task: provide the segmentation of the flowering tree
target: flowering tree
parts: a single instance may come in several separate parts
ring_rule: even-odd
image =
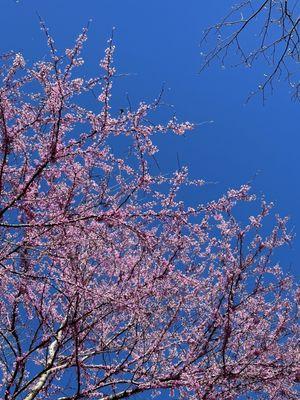
[[[203,68],[208,66],[213,60],[218,59],[224,65],[229,54],[234,53],[237,57],[237,63],[250,67],[258,60],[266,63],[267,69],[259,86],[259,90],[264,96],[267,89],[273,90],[274,81],[282,78],[288,82],[293,98],[299,100],[300,96],[299,66],[300,50],[300,9],[298,0],[246,0],[236,3],[231,9],[218,23],[206,30],[203,41],[212,36],[216,38],[215,45],[204,54],[204,61]]]
[[[233,399],[254,397],[264,399],[296,399],[299,376],[299,328],[297,318],[299,295],[292,282],[272,260],[273,250],[290,241],[284,220],[278,217],[273,228],[268,229],[263,224],[272,207],[264,203],[256,214],[240,224],[235,205],[254,201],[248,186],[228,191],[221,199],[191,208],[180,199],[180,189],[185,185],[200,186],[203,182],[190,180],[184,167],[168,177],[154,170],[153,157],[158,150],[153,143],[154,136],[172,131],[179,135],[193,127],[188,123],[180,124],[174,119],[165,124],[151,124],[146,117],[160,104],[140,104],[137,110],[124,110],[113,115],[110,104],[112,82],[115,71],[112,65],[113,45],[111,40],[101,64],[105,74],[100,78],[87,80],[73,76],[83,62],[79,55],[87,33],[83,31],[73,48],[66,50],[64,57],[59,55],[45,27],[51,57],[27,68],[21,54],[3,56],[1,70],[0,109],[1,146],[0,177],[0,229],[1,235],[0,258],[0,398],[7,400],[51,399],[55,400],[98,399],[110,400],[131,397],[141,392],[141,396],[158,395],[161,389],[169,396],[184,399]],[[96,112],[82,106],[85,93],[98,93]],[[122,158],[112,150],[112,142],[128,146],[128,153]]]

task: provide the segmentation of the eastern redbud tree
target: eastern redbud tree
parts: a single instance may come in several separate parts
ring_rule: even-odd
[[[159,100],[151,104],[142,103],[137,108],[113,112],[111,105],[112,84],[115,72],[112,62],[114,47],[111,40],[100,64],[104,72],[101,77],[89,79],[79,78],[78,68],[84,63],[80,55],[86,36],[85,29],[72,48],[60,56],[45,26],[49,49],[49,58],[27,67],[21,54],[7,54],[1,62],[0,115],[1,148],[0,171],[0,279],[0,398],[6,400],[50,399],[55,400],[95,399],[112,400],[133,397],[146,398],[159,395],[181,399],[296,399],[299,379],[299,328],[297,317],[300,293],[290,277],[285,275],[273,259],[274,250],[290,241],[285,219],[275,218],[273,228],[266,219],[272,207],[264,202],[246,220],[235,210],[255,200],[248,185],[229,191],[220,199],[191,207],[182,200],[181,189],[186,186],[201,186],[203,182],[189,179],[187,169],[182,168],[169,175],[160,172],[152,160],[158,150],[153,141],[155,136],[169,133],[182,134],[193,127],[188,123],[178,123],[175,118],[163,124],[150,123],[148,117],[159,105]],[[82,106],[88,92],[94,94],[95,112]],[[112,146],[116,147],[128,145],[128,151],[122,158]]]

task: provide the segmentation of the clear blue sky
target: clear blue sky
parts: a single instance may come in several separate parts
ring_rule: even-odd
[[[37,59],[45,54],[45,41],[40,29],[36,11],[42,16],[55,38],[59,48],[70,47],[74,39],[88,20],[92,19],[88,42],[85,54],[87,59],[86,74],[98,74],[98,59],[102,56],[106,41],[110,34],[112,27],[116,27],[115,38],[117,46],[116,65],[120,73],[129,73],[129,76],[118,80],[115,95],[116,107],[126,107],[126,91],[134,104],[143,99],[151,100],[158,94],[163,83],[171,90],[166,90],[165,101],[174,105],[178,118],[197,123],[213,120],[212,124],[202,124],[193,132],[182,138],[165,137],[160,141],[163,148],[160,162],[166,170],[176,169],[178,152],[181,164],[189,165],[192,176],[219,183],[205,187],[199,202],[219,194],[229,187],[236,187],[250,180],[259,171],[259,175],[254,179],[253,190],[259,194],[265,193],[267,199],[275,202],[277,212],[291,216],[291,225],[297,235],[291,252],[287,248],[283,260],[297,275],[297,264],[300,254],[300,187],[299,183],[300,159],[299,104],[291,102],[287,86],[281,84],[263,107],[261,97],[257,97],[245,106],[244,101],[250,90],[255,88],[264,69],[225,69],[215,66],[199,75],[201,61],[199,45],[203,29],[221,15],[225,4],[217,0],[203,2],[196,0],[153,0],[149,1],[133,0],[53,0],[49,1],[33,0],[2,0],[0,14],[0,53],[13,49],[22,52],[27,60]]]

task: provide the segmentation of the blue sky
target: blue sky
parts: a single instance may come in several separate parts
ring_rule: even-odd
[[[116,64],[119,73],[130,74],[116,82],[115,97],[115,107],[127,107],[126,93],[128,93],[133,104],[155,98],[164,83],[166,103],[174,105],[177,118],[200,124],[194,131],[183,138],[161,138],[162,153],[159,160],[164,169],[173,171],[177,166],[177,152],[181,163],[189,166],[192,176],[216,183],[207,186],[196,200],[200,202],[219,195],[228,187],[236,187],[249,181],[257,174],[253,182],[253,192],[266,195],[267,200],[275,201],[277,213],[291,216],[291,226],[298,235],[295,239],[292,250],[287,249],[282,261],[297,274],[297,261],[300,255],[300,195],[299,174],[300,168],[299,104],[291,102],[288,88],[283,84],[279,83],[273,96],[269,96],[264,107],[260,96],[255,97],[245,106],[244,101],[251,90],[256,88],[265,70],[259,64],[256,69],[233,68],[222,69],[217,64],[199,75],[201,63],[200,45],[203,29],[217,20],[224,10],[227,3],[214,0],[205,3],[198,0],[153,0],[149,1],[133,0],[53,0],[49,1],[33,0],[2,0],[0,16],[0,54],[10,49],[22,52],[29,62],[45,55],[45,40],[40,30],[37,13],[45,20],[60,49],[70,46],[82,27],[92,18],[88,42],[85,52],[86,61],[85,72],[89,75],[99,74],[98,59],[102,56],[105,45],[113,27],[115,27],[115,41],[117,45]]]

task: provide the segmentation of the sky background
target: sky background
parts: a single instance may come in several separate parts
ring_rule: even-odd
[[[253,180],[253,191],[259,195],[265,194],[267,200],[275,202],[276,212],[291,217],[291,227],[297,235],[291,250],[286,249],[281,261],[299,277],[298,261],[300,254],[300,211],[299,207],[300,193],[299,177],[300,167],[299,104],[291,101],[288,87],[279,83],[273,96],[268,96],[265,106],[258,95],[245,105],[245,100],[249,92],[257,87],[265,69],[257,64],[257,69],[231,68],[223,69],[217,64],[200,74],[201,60],[200,43],[204,28],[217,21],[231,2],[188,0],[153,0],[149,1],[133,0],[18,0],[1,0],[0,19],[0,53],[12,50],[22,52],[29,63],[43,57],[46,51],[45,39],[40,29],[37,13],[44,19],[61,50],[70,47],[83,27],[91,19],[89,38],[84,54],[86,61],[85,74],[95,76],[100,73],[98,64],[113,27],[115,27],[114,37],[117,48],[115,60],[118,72],[127,76],[117,79],[114,91],[115,109],[128,107],[126,96],[127,92],[133,107],[142,100],[150,101],[157,97],[163,84],[165,88],[164,101],[175,108],[166,107],[161,113],[162,118],[175,111],[179,120],[186,120],[198,124],[195,130],[184,137],[177,138],[164,136],[159,142],[163,150],[158,158],[162,169],[169,171],[177,169],[178,157],[181,165],[189,165],[192,176],[216,183],[206,186],[194,201],[202,202],[222,194],[227,188],[235,187]]]

